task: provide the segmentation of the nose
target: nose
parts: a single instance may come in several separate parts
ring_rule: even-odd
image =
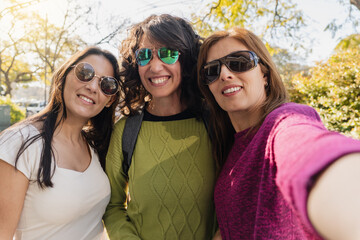
[[[222,64],[220,68],[220,72],[219,77],[222,81],[230,80],[234,78],[233,72],[230,71],[225,64]]]
[[[99,84],[100,78],[98,76],[94,76],[94,78],[90,81],[86,83],[86,88],[90,90],[92,92],[96,92],[99,88]]]
[[[150,67],[150,70],[153,72],[158,72],[162,70],[163,68],[163,64],[164,64],[160,59],[157,54],[158,53],[154,53],[152,57],[152,58],[149,63]]]

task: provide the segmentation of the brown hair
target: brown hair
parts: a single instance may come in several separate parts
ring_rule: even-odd
[[[253,33],[243,28],[233,28],[226,31],[222,31],[214,32],[212,35],[205,39],[199,53],[198,62],[198,84],[201,91],[204,96],[209,107],[211,116],[210,125],[214,132],[212,141],[213,153],[218,165],[221,167],[225,161],[233,144],[235,131],[228,115],[218,104],[210,91],[208,86],[203,84],[202,74],[201,74],[203,66],[206,64],[207,56],[209,49],[217,42],[225,38],[233,38],[237,40],[247,47],[247,49],[256,53],[260,60],[259,67],[260,65],[261,70],[267,77],[266,98],[263,104],[260,106],[263,111],[263,115],[256,124],[252,126],[252,130],[258,129],[268,114],[282,104],[288,101],[288,95],[284,85],[273,61],[268,51],[260,38]]]
[[[45,109],[36,115],[25,120],[23,123],[28,124],[43,122],[41,129],[39,129],[40,133],[25,140],[18,151],[15,163],[15,167],[20,156],[26,149],[37,140],[42,139],[43,147],[37,177],[37,181],[40,187],[54,187],[51,180],[52,174],[51,169],[55,169],[55,165],[52,160],[54,155],[51,142],[52,144],[53,135],[56,129],[63,120],[67,118],[66,106],[64,99],[64,89],[66,78],[69,73],[78,62],[90,55],[97,55],[105,57],[111,64],[113,68],[115,78],[119,80],[119,67],[116,57],[108,51],[95,47],[89,47],[81,51],[77,52],[55,71],[52,77],[52,81],[49,102]],[[103,168],[105,167],[105,160],[115,119],[115,111],[120,94],[118,93],[112,97],[116,98],[109,107],[105,107],[100,113],[90,119],[86,126],[82,129],[82,134],[85,138],[88,144],[93,147],[98,154],[100,162]],[[59,122],[57,121],[59,113],[61,114]]]
[[[160,15],[151,15],[143,21],[132,26],[126,39],[121,44],[120,50],[121,64],[121,73],[123,84],[122,100],[120,104],[121,114],[127,116],[132,115],[136,115],[144,106],[146,99],[151,99],[151,95],[145,89],[141,82],[135,56],[135,52],[139,47],[141,42],[145,36],[154,42],[171,48],[179,50],[181,54],[179,58],[181,69],[181,92],[180,101],[186,105],[190,111],[199,116],[201,110],[199,102],[201,102],[201,94],[196,81],[196,67],[197,59],[202,39],[195,32],[189,22],[181,18],[166,14]]]

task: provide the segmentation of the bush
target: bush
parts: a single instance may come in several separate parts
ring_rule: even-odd
[[[351,49],[338,51],[325,63],[320,63],[310,70],[309,74],[305,75],[300,73],[294,76],[291,81],[290,95],[292,101],[307,104],[315,108],[319,113],[328,129],[339,131],[352,137],[360,139],[360,50],[359,46]]]
[[[13,124],[26,118],[26,110],[21,109],[19,106],[12,102],[9,96],[3,97],[4,96],[0,96],[0,105],[9,105],[11,109],[10,112],[11,120],[11,124]]]

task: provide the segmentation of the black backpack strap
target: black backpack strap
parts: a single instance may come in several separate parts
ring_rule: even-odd
[[[203,109],[202,114],[202,119],[204,123],[206,129],[208,133],[210,140],[212,140],[212,132],[209,126],[210,112],[208,109]]]
[[[122,137],[122,150],[124,159],[123,160],[122,167],[123,165],[123,170],[127,177],[128,177],[128,171],[130,167],[133,153],[137,139],[141,126],[144,114],[143,110],[139,115],[135,115],[127,118],[125,124]]]

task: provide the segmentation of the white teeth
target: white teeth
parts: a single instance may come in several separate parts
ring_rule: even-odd
[[[163,83],[164,82],[168,80],[168,77],[163,77],[159,78],[150,78],[151,82],[157,84]]]
[[[238,91],[242,88],[240,87],[233,87],[228,89],[227,89],[222,93],[226,94],[231,93],[237,91]]]
[[[87,98],[84,96],[80,95],[79,98],[83,99],[85,101],[90,103],[94,103],[91,99]]]

